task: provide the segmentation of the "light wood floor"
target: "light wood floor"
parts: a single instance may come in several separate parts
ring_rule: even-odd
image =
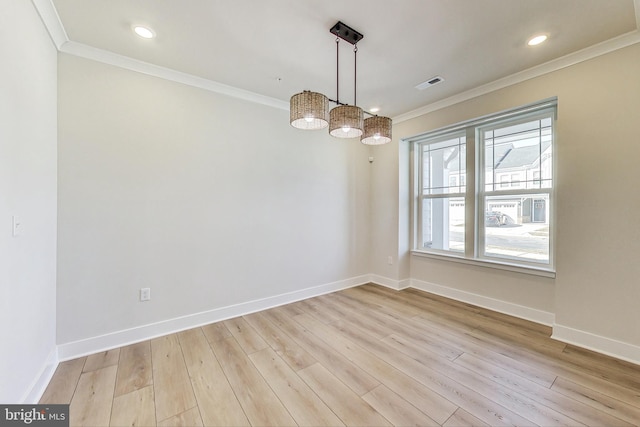
[[[307,425],[320,426],[349,425],[372,426],[401,425],[439,426],[534,425],[549,426],[572,425],[613,426],[640,425],[640,367],[549,339],[550,328],[415,290],[394,291],[373,285],[366,285],[62,363],[60,364],[40,403],[70,403],[71,424],[91,426],[200,425]]]

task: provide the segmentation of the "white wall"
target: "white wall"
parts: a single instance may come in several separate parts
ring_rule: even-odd
[[[248,102],[69,55],[59,54],[59,184],[58,343],[63,345],[162,321],[355,278],[369,273],[369,176],[368,149],[357,141],[332,139],[326,131],[306,132],[289,127],[287,111]],[[152,301],[138,302],[138,290],[150,286]]]
[[[0,403],[31,402],[37,398],[46,384],[56,363],[55,342],[56,291],[55,287],[56,263],[56,50],[31,3],[23,0],[5,0],[0,3],[0,134],[0,308]],[[16,238],[12,236],[12,216],[19,216],[22,230]]]
[[[401,266],[391,271],[381,255],[394,252],[410,258],[410,276],[413,282],[441,286],[453,295],[474,295],[486,301],[541,313],[555,314],[554,337],[640,362],[640,285],[640,264],[637,259],[640,249],[640,199],[638,195],[640,145],[637,140],[640,133],[640,45],[636,44],[576,65],[394,125],[394,145],[377,152],[377,168],[373,170],[372,183],[383,182],[382,186],[374,188],[372,194],[372,218],[373,242],[382,246],[374,249],[372,271],[391,274],[392,279],[404,279]],[[478,267],[408,255],[409,246],[402,243],[409,220],[408,213],[399,214],[398,204],[393,202],[402,198],[403,186],[407,173],[405,144],[398,145],[398,140],[444,126],[547,98],[558,96],[557,146],[556,155],[557,167],[556,278],[552,279]]]

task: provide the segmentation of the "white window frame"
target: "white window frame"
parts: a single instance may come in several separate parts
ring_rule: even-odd
[[[554,97],[524,106],[471,120],[405,139],[411,146],[412,205],[413,227],[412,237],[413,241],[412,255],[441,259],[451,261],[550,277],[555,277],[555,215],[557,178],[555,154],[556,134],[557,98]],[[465,195],[465,253],[436,250],[420,247],[422,239],[422,199],[421,154],[423,145],[434,142],[461,132],[466,132],[466,192],[449,196],[453,197]],[[535,120],[541,117],[552,117],[552,188],[536,188],[526,189],[526,182],[520,181],[520,188],[502,189],[497,182],[498,190],[491,192],[484,191],[485,170],[481,153],[483,149],[481,129],[494,128],[503,124],[508,125]],[[545,263],[484,254],[485,230],[485,200],[491,196],[530,195],[545,194],[549,196],[549,262]]]
[[[444,192],[437,194],[423,194],[422,188],[423,184],[422,165],[417,167],[417,176],[416,178],[417,184],[416,188],[419,200],[417,209],[421,219],[422,215],[423,201],[429,199],[464,198],[467,203],[466,192]],[[450,139],[454,139],[463,136],[467,137],[464,132],[453,132],[440,135],[434,135],[434,137],[421,142],[419,146],[431,144],[436,144]],[[452,250],[430,249],[429,252],[435,253],[450,254],[454,256],[460,256],[460,252]],[[422,244],[423,228],[422,221],[418,221],[416,229],[416,236]],[[415,156],[418,162],[422,163],[422,152],[417,156]],[[465,151],[468,152],[468,145],[465,141]],[[418,240],[414,239],[414,246],[418,245]],[[466,252],[467,243],[465,238],[465,254]],[[464,219],[466,224],[467,218]],[[461,184],[456,186],[458,188]]]

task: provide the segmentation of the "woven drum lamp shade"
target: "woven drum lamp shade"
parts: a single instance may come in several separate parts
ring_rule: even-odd
[[[340,105],[330,111],[329,131],[330,135],[339,138],[352,138],[361,136],[363,132],[364,113],[362,109],[356,106],[346,105]]]
[[[373,116],[364,120],[364,132],[361,139],[361,143],[368,145],[382,145],[391,142],[391,133],[392,121],[389,117]]]
[[[307,130],[313,130],[325,128],[329,122],[329,101],[327,97],[320,93],[308,91],[304,91],[291,97],[290,102],[290,124],[295,128]]]

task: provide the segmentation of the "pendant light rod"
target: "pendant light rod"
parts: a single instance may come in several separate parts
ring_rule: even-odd
[[[337,37],[336,40],[336,103],[339,103],[339,44],[340,38]]]
[[[357,44],[355,44],[354,47],[354,105],[357,105],[357,49]]]

